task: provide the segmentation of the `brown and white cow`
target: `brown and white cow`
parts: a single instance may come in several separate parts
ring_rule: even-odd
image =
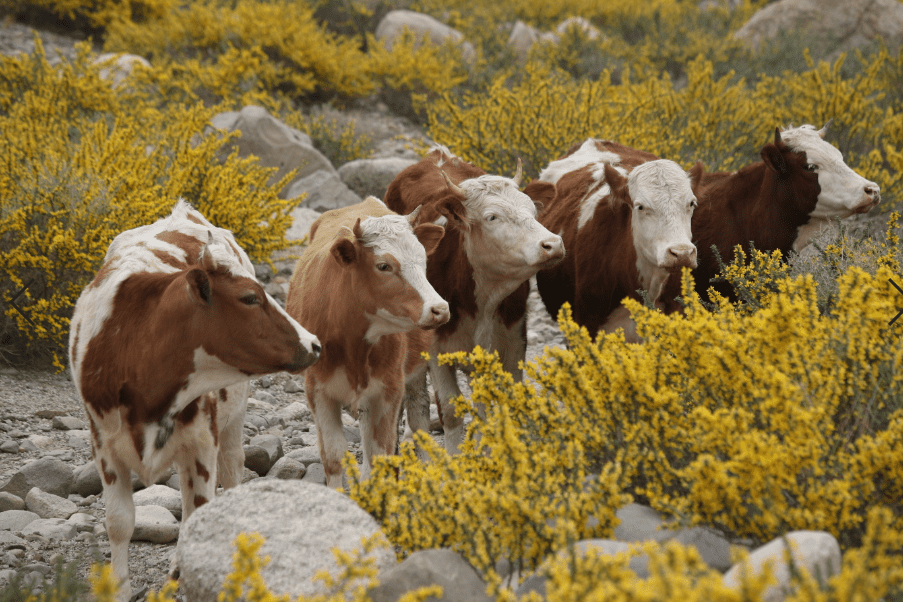
[[[419,207],[418,223],[434,223],[446,226],[447,233],[428,260],[427,273],[430,282],[450,305],[451,319],[437,330],[435,342],[432,346],[429,370],[445,430],[445,447],[454,454],[463,440],[463,419],[455,414],[450,399],[460,395],[455,367],[438,365],[437,354],[472,350],[476,346],[499,353],[504,368],[520,380],[522,375],[518,365],[526,354],[525,317],[530,277],[540,270],[557,264],[566,255],[561,237],[550,232],[537,221],[535,203],[519,189],[522,172],[519,165],[514,179],[491,175],[453,155],[446,147],[438,146],[418,163],[405,169],[389,184],[385,204],[398,213],[408,213]],[[418,421],[411,428],[422,428],[425,423],[421,418],[429,415],[421,408],[407,407],[409,419]],[[410,399],[424,398],[411,394]]]
[[[773,142],[764,145],[760,153],[762,160],[730,173],[709,173],[703,178],[700,190],[700,208],[693,218],[693,230],[699,249],[699,265],[694,274],[697,291],[702,297],[710,286],[729,298],[734,298],[733,292],[727,283],[710,284],[720,270],[711,246],[715,244],[725,264],[734,259],[734,247],[739,244],[749,253],[750,240],[759,251],[779,250],[786,256],[794,248],[801,249],[815,230],[830,219],[870,211],[881,199],[878,185],[862,177],[844,163],[841,153],[824,139],[828,125],[818,131],[812,124],[783,130],[775,129]]]
[[[85,406],[91,428],[94,458],[102,478],[113,573],[121,582],[120,599],[129,600],[128,547],[134,528],[135,512],[132,497],[131,470],[147,485],[154,482],[175,463],[179,472],[183,505],[183,521],[214,495],[218,481],[226,488],[239,484],[243,468],[242,430],[251,376],[286,370],[298,371],[317,361],[319,341],[284,312],[255,279],[253,266],[230,232],[216,227],[184,201],[179,201],[168,218],[120,234],[112,241],[100,270],[78,299],[70,327],[69,356],[73,380]]]
[[[655,305],[667,311],[673,310],[674,301],[662,294],[669,281],[679,281],[681,267],[695,267],[697,250],[691,241],[691,218],[697,205],[696,195],[703,169],[700,162],[687,173],[675,163],[610,141],[589,139],[571,148],[565,156],[549,164],[524,191],[545,206],[539,220],[550,230],[562,233],[568,256],[556,267],[537,273],[538,290],[551,315],[555,317],[565,301],[571,304],[575,321],[594,334],[600,330],[610,332],[623,327],[628,340],[636,340],[635,332],[621,303],[625,296],[640,300],[637,289],[646,290]],[[555,184],[554,195],[549,199],[550,190],[545,183]]]
[[[321,339],[323,349],[320,361],[306,372],[306,392],[317,427],[319,446],[329,488],[342,488],[341,460],[347,448],[341,418],[343,407],[359,418],[364,452],[362,476],[368,477],[374,454],[394,454],[397,437],[397,423],[407,378],[422,378],[426,368],[421,353],[429,349],[432,334],[424,329],[435,329],[449,320],[449,306],[427,281],[427,255],[434,250],[445,232],[442,227],[430,223],[413,226],[417,212],[405,217],[392,212],[379,200],[371,196],[358,205],[326,212],[311,227],[309,247],[298,261],[291,280],[286,305],[288,312]]]

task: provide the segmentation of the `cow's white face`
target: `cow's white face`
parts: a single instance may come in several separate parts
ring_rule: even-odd
[[[361,222],[359,240],[363,246],[369,248],[373,253],[364,253],[360,259],[363,265],[359,266],[376,304],[376,312],[368,316],[372,324],[367,334],[368,340],[374,341],[382,335],[408,331],[416,327],[435,328],[447,322],[450,316],[448,303],[440,297],[426,277],[427,253],[435,248],[442,236],[442,229],[432,224],[420,225],[413,229],[407,217],[396,215],[386,215],[378,217],[369,217]]]
[[[855,213],[865,213],[880,202],[880,191],[878,185],[862,177],[846,164],[840,151],[824,139],[827,126],[820,131],[811,125],[804,125],[781,132],[781,138],[790,149],[796,152],[805,152],[810,169],[818,174],[818,182],[821,189],[815,209],[810,215],[817,218],[847,217]]]
[[[532,200],[517,187],[513,179],[488,175],[463,181],[458,185],[466,196],[464,203],[469,224],[469,233],[466,244],[469,258],[474,267],[514,279],[526,280],[539,270],[556,265],[565,257],[565,251],[561,237],[549,231],[536,220],[537,210]]]
[[[669,160],[655,160],[643,164],[633,169],[628,176],[628,189],[633,206],[631,224],[633,239],[639,261],[646,267],[673,269],[684,267],[696,268],[696,248],[692,243],[691,220],[697,201],[691,186],[690,175],[674,162]]]

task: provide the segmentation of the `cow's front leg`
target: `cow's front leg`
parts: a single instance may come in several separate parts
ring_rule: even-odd
[[[111,550],[111,563],[114,577],[119,582],[119,590],[117,598],[120,602],[130,601],[131,593],[128,565],[128,549],[135,525],[135,508],[132,495],[131,471],[124,463],[96,452],[95,461],[102,478],[105,509],[105,522]]]
[[[309,370],[306,379],[306,389],[308,397],[308,401],[317,428],[318,442],[321,460],[323,464],[327,482],[327,486],[333,489],[344,489],[342,468],[341,464],[347,445],[341,418],[342,404],[339,400],[332,398],[326,392],[324,383],[319,383]]]
[[[218,413],[226,421],[221,428],[219,436],[219,452],[217,460],[218,479],[224,490],[237,486],[241,481],[243,476],[245,456],[242,445],[243,437],[243,428],[247,405],[248,392],[250,387],[250,383],[240,383],[221,391],[219,396]]]
[[[430,399],[426,381],[427,365],[425,362],[423,367],[409,376],[405,384],[403,403],[407,419],[407,428],[404,435],[404,441],[412,441],[414,433],[418,431],[429,433],[430,423]],[[428,459],[427,455],[419,445],[415,445],[417,457],[425,463]]]
[[[397,423],[402,401],[402,382],[393,385],[387,385],[376,394],[361,400],[359,418],[362,437],[363,455],[363,460],[361,472],[362,479],[369,478],[372,468],[373,457],[378,454],[385,455],[394,454],[397,440]]]
[[[429,363],[430,375],[436,395],[443,426],[445,449],[450,455],[458,454],[464,438],[464,424],[463,417],[456,415],[454,406],[450,400],[461,395],[456,378],[456,368],[452,365],[440,365],[432,356]]]

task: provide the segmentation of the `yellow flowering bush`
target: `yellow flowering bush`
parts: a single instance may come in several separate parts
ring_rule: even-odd
[[[146,224],[168,214],[178,197],[187,199],[215,224],[230,229],[255,261],[267,261],[273,251],[287,247],[284,234],[291,222],[290,211],[299,203],[276,197],[283,184],[266,185],[273,170],[261,168],[255,159],[232,156],[222,163],[215,157],[225,138],[218,135],[200,136],[215,111],[198,104],[159,105],[146,101],[143,87],[115,90],[99,76],[99,66],[91,63],[84,46],[75,62],[52,67],[46,60],[38,39],[35,54],[0,58],[0,129],[8,142],[0,150],[0,280],[3,313],[0,317],[0,353],[8,360],[47,356],[61,368],[72,307],[83,286],[93,277],[113,237],[123,230]]]

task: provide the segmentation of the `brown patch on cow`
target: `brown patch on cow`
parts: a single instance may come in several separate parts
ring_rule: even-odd
[[[210,476],[209,472],[203,464],[201,464],[199,460],[195,460],[195,466],[196,472],[198,476],[208,482]]]
[[[214,445],[218,446],[218,437],[219,433],[217,425],[217,408],[220,397],[219,395],[213,394],[209,394],[206,399],[206,402],[204,406],[204,412],[208,417],[210,429],[214,441]],[[220,389],[220,395],[222,395],[225,391],[225,389]]]
[[[208,500],[207,498],[201,495],[195,495],[194,498],[193,502],[196,509],[205,504],[209,501]]]
[[[202,249],[205,243],[192,236],[176,231],[167,231],[156,234],[155,238],[167,243],[171,244],[185,251],[186,255],[186,263],[189,265],[196,265]]]
[[[223,388],[219,390],[220,401],[224,403],[228,401],[228,392],[226,388]]]
[[[193,489],[194,487],[194,482],[192,477],[189,477],[188,482],[188,487],[189,489]]]
[[[92,455],[95,449],[100,449],[102,444],[102,440],[98,429],[93,419],[90,414],[88,414],[89,426],[92,437],[92,440],[94,444],[92,448]]]
[[[101,471],[104,481],[108,485],[112,485],[117,481],[117,476],[115,472],[111,472],[107,470],[107,466],[105,460],[101,458]]]
[[[497,314],[506,328],[509,328],[523,318],[526,313],[530,287],[529,281],[525,281],[513,292],[502,301],[497,310]]]
[[[196,216],[190,212],[187,212],[185,215],[186,219],[194,223],[201,225],[206,225],[203,221]]]
[[[114,269],[112,266],[112,261],[104,264],[97,273],[92,281],[88,286],[92,288],[100,286],[103,282],[109,275]]]
[[[167,265],[180,269],[185,268],[187,264],[183,261],[178,259],[169,253],[159,249],[153,249],[151,252],[158,260]]]
[[[197,415],[200,404],[200,398],[196,398],[184,407],[184,409],[175,415],[175,420],[184,425],[192,423]]]
[[[78,349],[80,326],[80,322],[77,323],[76,329],[73,335],[73,341],[71,346],[72,352],[71,350],[70,366],[78,366]]]

